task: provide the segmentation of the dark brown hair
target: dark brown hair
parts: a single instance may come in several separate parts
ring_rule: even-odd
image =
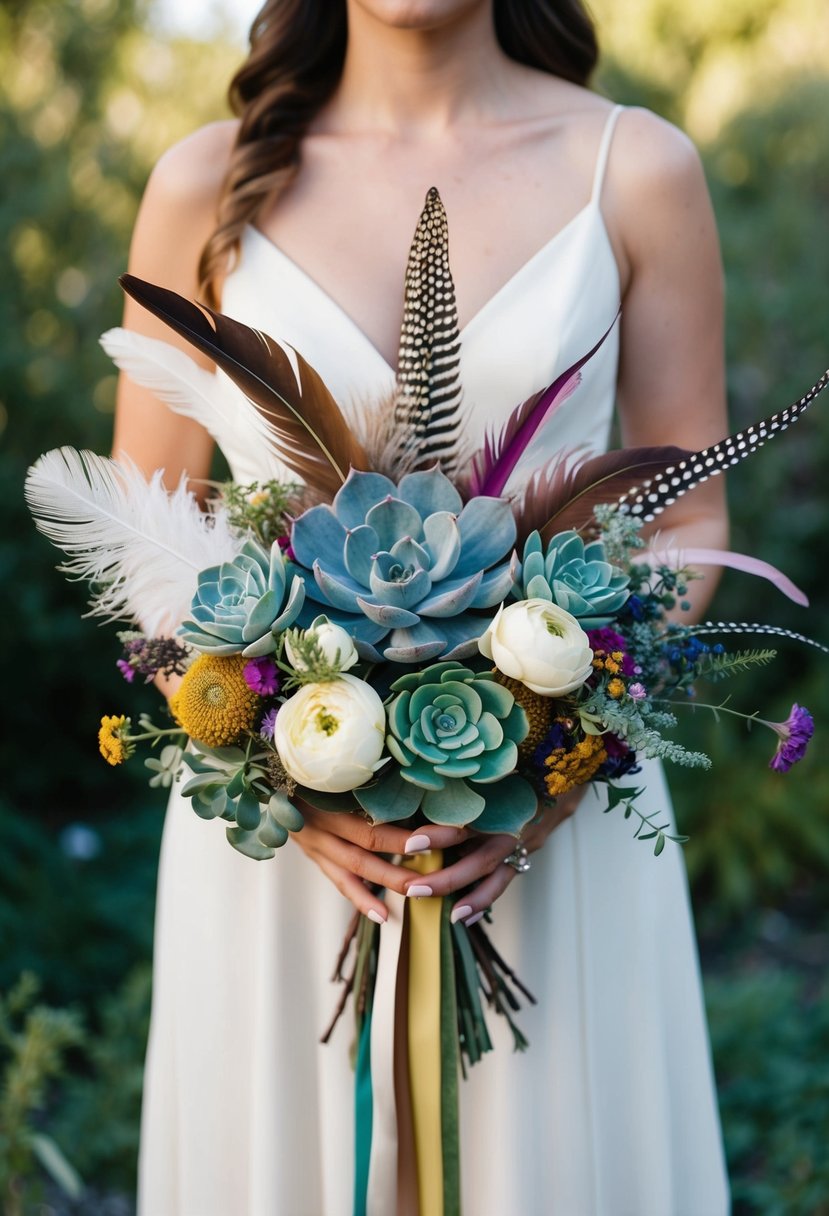
[[[208,301],[215,303],[214,281],[224,272],[246,225],[255,222],[264,205],[285,188],[299,168],[301,141],[311,122],[336,89],[343,68],[347,32],[345,0],[267,0],[251,26],[249,56],[231,82],[228,98],[240,125],[218,209],[217,226],[202,252],[199,268],[200,285]],[[496,35],[504,52],[516,61],[582,85],[587,84],[599,54],[593,22],[581,0],[493,0]]]

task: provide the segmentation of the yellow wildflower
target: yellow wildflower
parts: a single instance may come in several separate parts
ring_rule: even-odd
[[[545,759],[545,766],[550,770],[545,776],[545,784],[548,794],[552,797],[559,797],[572,788],[587,783],[608,757],[601,736],[592,736],[588,735],[569,750],[562,748],[556,749]]]
[[[98,734],[99,750],[104,759],[112,766],[116,766],[124,762],[132,752],[129,742],[123,736],[130,728],[130,720],[124,715],[116,716],[103,716]]]
[[[626,686],[623,680],[615,678],[610,680],[607,686],[607,691],[610,696],[616,699],[622,698],[626,690]]]
[[[247,660],[240,654],[228,656],[201,655],[187,671],[178,690],[170,700],[170,708],[177,723],[193,738],[211,747],[229,746],[239,741],[244,732],[252,729],[261,700],[248,686],[243,675]]]

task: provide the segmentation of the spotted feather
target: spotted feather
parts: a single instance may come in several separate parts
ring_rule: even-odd
[[[775,636],[809,645],[829,655],[829,647],[806,636],[781,627],[758,623],[738,622],[722,622],[706,621],[699,625],[688,627],[688,634],[696,636],[709,634],[747,634]]]
[[[419,465],[430,465],[438,461],[446,473],[450,475],[457,470],[462,390],[459,377],[460,357],[460,339],[454,286],[448,258],[448,221],[438,191],[433,186],[427,194],[410,249],[405,279],[404,314],[401,329],[394,406],[396,424],[408,429],[407,446],[417,448]]]
[[[797,401],[761,422],[754,424],[710,447],[677,460],[647,480],[628,490],[618,500],[618,506],[648,522],[695,486],[737,464],[798,419],[829,383],[828,369],[810,390]]]

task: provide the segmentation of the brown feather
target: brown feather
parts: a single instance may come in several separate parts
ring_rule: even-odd
[[[347,424],[339,407],[319,375],[297,351],[298,380],[286,351],[270,336],[205,307],[196,305],[173,292],[125,274],[119,281],[127,293],[208,357],[244,392],[268,423],[276,454],[294,473],[315,490],[330,499],[347,478],[350,467],[367,471],[370,467],[364,449]]]
[[[520,543],[534,530],[540,531],[544,544],[558,532],[573,529],[589,532],[593,526],[593,511],[597,505],[615,502],[624,494],[691,453],[674,446],[657,446],[615,450],[591,457],[581,457],[575,452],[566,453],[537,472],[527,485],[522,500],[514,507]]]

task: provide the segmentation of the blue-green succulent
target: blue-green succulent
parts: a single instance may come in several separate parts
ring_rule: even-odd
[[[185,642],[204,653],[227,655],[241,652],[246,657],[259,657],[275,652],[277,645],[277,636],[296,620],[305,599],[305,590],[301,579],[289,576],[284,558],[278,544],[273,544],[269,552],[253,539],[248,539],[234,561],[208,568],[200,573],[188,620],[181,625],[178,632]]]
[[[451,660],[400,676],[391,686],[393,696],[387,704],[387,747],[399,766],[372,785],[355,790],[355,796],[375,822],[406,818],[419,809],[431,822],[454,825],[473,824],[477,831],[516,833],[537,811],[537,796],[528,782],[515,773],[519,746],[529,731],[527,716],[508,689],[496,681],[492,672],[477,673]]]
[[[513,514],[507,501],[481,496],[465,504],[449,479],[436,468],[404,475],[397,485],[382,474],[352,471],[331,505],[314,506],[294,522],[291,537],[297,572],[304,581],[307,600],[300,624],[307,624],[323,607],[328,618],[349,630],[364,657],[410,663],[429,661],[440,656],[457,658],[472,654],[488,619],[471,611],[492,607],[502,601],[512,585],[508,557],[516,536]]]
[[[545,551],[538,531],[531,533],[525,544],[521,562],[513,562],[514,594],[520,599],[540,598],[553,602],[576,618],[584,630],[605,627],[616,619],[629,597],[629,577],[624,571],[607,561],[604,548],[600,541],[586,542],[573,530],[559,533],[550,540]]]

